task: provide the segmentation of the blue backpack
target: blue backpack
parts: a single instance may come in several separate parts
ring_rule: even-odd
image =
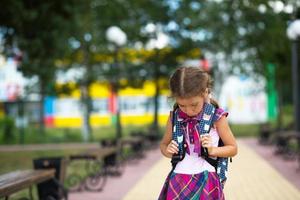
[[[176,165],[179,161],[183,160],[185,155],[185,148],[184,146],[185,138],[183,130],[181,128],[181,122],[177,120],[178,110],[175,105],[172,116],[172,139],[176,141],[179,145],[179,149],[178,154],[174,154],[171,161],[172,165],[172,171],[175,169]],[[201,145],[201,156],[210,164],[215,168],[220,180],[221,184],[223,188],[227,179],[228,163],[228,157],[217,157],[217,159],[212,158],[208,156],[207,148],[203,148]],[[216,110],[215,106],[209,103],[205,103],[203,109],[202,115],[199,122],[199,126],[197,126],[199,130],[200,135],[209,134],[210,130],[213,125],[213,120]],[[218,146],[225,146],[220,137],[219,141]],[[231,157],[230,160],[232,163]]]

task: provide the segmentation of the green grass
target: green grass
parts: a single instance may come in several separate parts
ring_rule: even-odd
[[[27,151],[7,152],[0,152],[0,161],[1,165],[0,170],[0,174],[2,174],[11,171],[23,169],[31,169],[33,168],[32,161],[34,159],[42,157],[56,157],[69,155],[78,153],[81,151],[79,150],[73,149],[70,149],[66,150],[61,150],[33,151]]]
[[[259,133],[259,124],[249,124],[241,125],[231,124],[230,127],[233,133],[236,138],[239,137],[257,137]]]
[[[24,130],[24,144],[30,144],[53,143],[68,143],[81,142],[83,141],[81,133],[81,129],[77,128],[47,128],[44,134],[40,134],[38,127],[30,126]],[[116,133],[115,127],[107,126],[108,127],[94,128],[92,130],[92,137],[89,142],[96,142],[103,139],[111,139],[115,137]],[[0,131],[0,144],[21,144],[21,131],[14,127],[12,131],[9,135],[9,138],[5,137],[4,131]],[[128,126],[124,127],[122,133],[124,137],[128,136],[131,132],[138,131],[145,131],[150,127],[146,126]]]

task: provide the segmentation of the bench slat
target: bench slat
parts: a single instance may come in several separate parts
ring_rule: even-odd
[[[48,169],[46,170],[23,170],[11,172],[0,176],[0,197],[4,197],[36,184],[40,183],[49,179],[54,178],[55,174],[55,170],[53,169]]]
[[[100,148],[90,149],[82,153],[73,155],[70,155],[70,159],[72,160],[79,159],[99,159],[99,160],[105,157],[115,153],[117,152],[117,148],[115,147],[103,147],[105,148]]]

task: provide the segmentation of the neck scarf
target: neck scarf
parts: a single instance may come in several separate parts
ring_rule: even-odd
[[[178,116],[178,120],[181,121],[181,127],[184,131],[187,139],[188,137],[189,139],[188,143],[187,141],[185,142],[187,146],[186,150],[189,155],[191,150],[189,144],[194,144],[194,148],[193,152],[197,153],[197,155],[201,156],[201,142],[200,135],[198,127],[199,126],[198,123],[200,120],[200,116],[202,115],[198,114],[197,116],[191,117],[179,109]]]

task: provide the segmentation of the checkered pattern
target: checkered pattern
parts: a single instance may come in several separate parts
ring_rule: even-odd
[[[188,174],[179,174],[173,173],[168,176],[159,197],[159,200],[217,200],[225,200],[224,195],[220,183],[218,179],[218,175],[214,172],[205,171],[199,174],[190,175]],[[167,187],[168,182],[169,186]]]

